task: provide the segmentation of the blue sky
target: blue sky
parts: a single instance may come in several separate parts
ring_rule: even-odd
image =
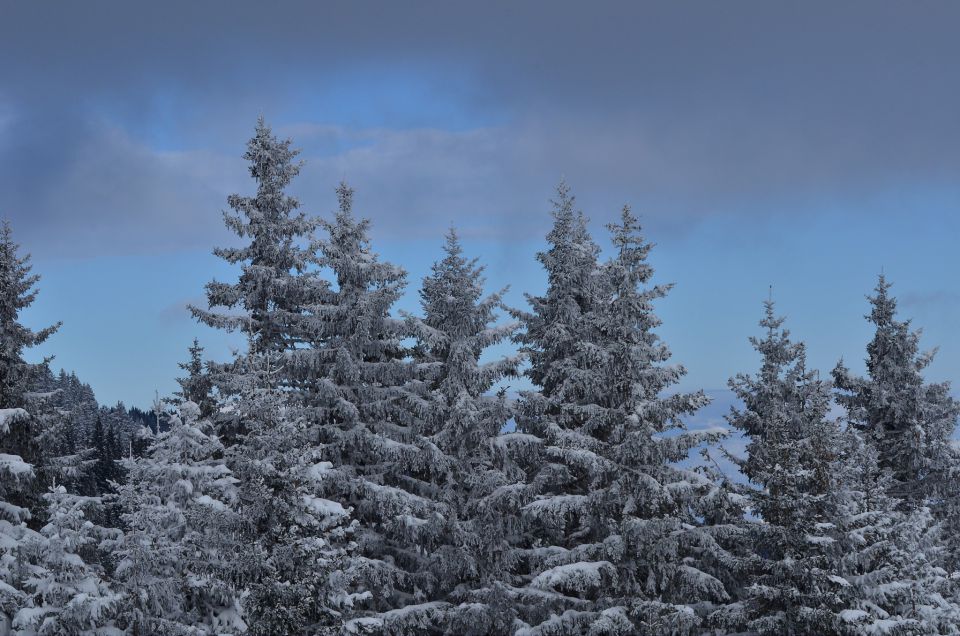
[[[509,303],[523,305],[522,292],[540,293],[545,280],[534,257],[550,224],[548,199],[560,178],[568,180],[599,241],[625,202],[638,211],[652,241],[658,281],[677,284],[660,306],[661,334],[689,372],[683,388],[723,389],[728,377],[757,364],[746,338],[755,332],[769,284],[796,337],[807,341],[812,364],[828,371],[841,356],[857,369],[869,334],[866,298],[882,268],[893,283],[903,313],[924,329],[924,345],[941,347],[929,378],[960,380],[960,284],[960,216],[960,87],[953,79],[960,46],[951,28],[960,16],[957,4],[928,2],[921,13],[902,3],[856,2],[792,5],[737,1],[725,3],[484,3],[324,3],[169,3],[144,8],[102,1],[51,8],[16,2],[0,29],[0,55],[19,61],[0,68],[0,208],[42,278],[38,300],[24,318],[34,326],[61,319],[65,327],[40,351],[92,384],[101,402],[147,405],[156,391],[168,394],[191,339],[198,335],[212,357],[222,359],[240,342],[194,323],[183,306],[201,301],[205,281],[234,276],[209,250],[232,240],[220,222],[228,193],[251,191],[241,154],[259,113],[303,150],[306,166],[293,189],[311,214],[330,214],[341,178],[355,186],[358,212],[372,218],[375,248],[411,272],[406,309],[416,309],[416,290],[452,222],[460,229],[468,250],[485,262],[490,288],[511,284]]]

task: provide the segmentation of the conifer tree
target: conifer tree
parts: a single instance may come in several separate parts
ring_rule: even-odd
[[[248,366],[244,378],[249,383],[243,390],[235,408],[247,431],[242,443],[228,449],[227,458],[237,478],[238,545],[234,548],[242,557],[242,566],[238,571],[247,593],[242,605],[249,634],[267,636],[274,634],[340,634],[354,602],[346,589],[350,582],[346,559],[355,550],[351,539],[356,527],[350,516],[351,509],[321,495],[329,479],[334,479],[331,462],[322,459],[322,447],[315,443],[315,427],[272,383],[271,372],[277,366],[264,363],[262,354],[246,358]]]
[[[158,435],[142,457],[129,457],[123,461],[130,479],[118,489],[118,498],[126,531],[125,536],[115,546],[114,555],[117,560],[116,578],[126,596],[121,613],[124,626],[130,634],[217,634],[242,633],[244,626],[239,616],[239,592],[232,585],[233,573],[225,549],[238,524],[231,506],[236,498],[236,480],[224,463],[222,446],[212,430],[209,421],[199,419],[199,407],[191,402],[182,402],[179,408],[179,415],[171,418],[169,430]]]
[[[323,327],[311,312],[328,301],[328,285],[311,266],[318,264],[313,234],[317,221],[297,211],[300,203],[285,190],[300,170],[290,140],[278,140],[260,118],[245,155],[258,188],[255,197],[232,195],[228,200],[235,213],[224,215],[229,228],[250,242],[241,247],[216,249],[215,253],[242,270],[237,283],[212,282],[206,286],[210,310],[191,308],[195,316],[207,325],[231,331],[239,330],[247,336],[249,350],[228,364],[211,365],[211,378],[220,401],[215,413],[217,432],[225,445],[225,461],[238,481],[236,509],[241,524],[232,538],[236,579],[244,594],[243,613],[250,634],[303,633],[336,633],[352,603],[340,559],[351,547],[350,509],[324,496],[332,465],[319,455],[323,445],[316,427],[323,425],[314,386],[319,380],[317,357],[307,347],[315,342]]]
[[[214,411],[214,400],[212,395],[213,383],[205,368],[203,357],[203,348],[199,343],[199,339],[195,338],[188,350],[190,357],[188,361],[177,365],[188,374],[176,380],[181,390],[174,392],[174,398],[180,402],[191,401],[199,406],[201,417],[209,417]]]
[[[560,634],[697,633],[705,615],[730,598],[722,582],[710,573],[729,557],[699,521],[706,501],[714,501],[718,488],[705,475],[675,466],[696,446],[719,437],[721,431],[684,431],[681,420],[708,402],[702,392],[662,396],[685,372],[682,366],[667,364],[669,351],[653,332],[658,324],[651,302],[665,295],[669,287],[648,285],[653,270],[645,260],[651,246],[642,239],[636,218],[625,207],[620,224],[611,226],[615,255],[601,268],[597,263],[597,250],[565,186],[561,186],[555,208],[550,250],[537,255],[548,271],[547,295],[530,299],[533,312],[519,314],[526,329],[519,339],[532,359],[528,374],[540,391],[524,393],[518,423],[521,431],[539,440],[541,458],[530,463],[528,502],[523,508],[528,534],[517,602],[523,605],[524,634]]]
[[[424,318],[407,317],[407,327],[417,340],[414,356],[420,373],[409,385],[412,405],[418,415],[416,427],[423,460],[405,467],[417,494],[440,503],[437,514],[401,526],[408,543],[421,547],[425,566],[433,578],[427,597],[449,603],[441,619],[433,627],[437,633],[488,635],[507,632],[513,625],[513,613],[499,602],[498,587],[512,566],[512,535],[516,530],[515,516],[498,502],[503,489],[523,478],[522,472],[510,471],[500,452],[499,435],[511,412],[503,394],[487,395],[499,380],[517,374],[518,357],[502,357],[482,364],[478,361],[485,350],[509,338],[517,327],[513,324],[493,325],[505,290],[483,297],[483,268],[465,257],[457,234],[452,228],[447,234],[443,259],[434,263],[419,292]]]
[[[898,320],[896,300],[889,294],[890,284],[881,274],[873,297],[869,297],[872,312],[866,317],[875,327],[874,337],[867,347],[867,378],[856,377],[840,362],[833,372],[838,401],[847,411],[852,424],[865,432],[877,451],[880,468],[892,472],[889,494],[906,506],[916,508],[955,490],[948,477],[951,455],[949,442],[956,429],[960,405],[951,395],[949,383],[930,384],[924,381],[923,372],[933,359],[933,352],[923,354],[919,349],[919,332],[911,330],[910,320]]]
[[[249,243],[240,247],[216,248],[213,253],[230,264],[240,266],[241,272],[237,283],[213,281],[206,286],[208,310],[190,307],[194,316],[209,326],[230,331],[241,331],[248,337],[251,353],[289,351],[304,342],[304,335],[298,325],[302,320],[305,305],[316,301],[316,274],[306,270],[315,260],[311,240],[317,221],[298,210],[300,205],[296,198],[287,194],[286,189],[299,172],[302,164],[294,160],[300,152],[292,148],[292,140],[279,140],[260,116],[244,155],[257,188],[255,196],[230,195],[227,200],[234,213],[224,213],[225,223],[238,237],[248,239]],[[214,307],[238,311],[213,311]]]
[[[33,636],[117,636],[121,633],[114,623],[120,595],[110,589],[98,560],[98,545],[113,534],[90,521],[91,512],[100,505],[100,498],[69,494],[63,486],[54,486],[44,497],[49,507],[47,523],[26,549],[38,555],[36,566],[24,582],[31,602],[19,610],[13,621],[14,633]]]
[[[23,547],[37,537],[26,525],[29,521],[35,526],[44,517],[34,467],[40,460],[36,437],[38,430],[36,414],[24,409],[29,406],[27,394],[46,368],[45,362],[38,365],[26,362],[23,357],[24,351],[45,341],[58,329],[60,323],[35,331],[20,323],[20,312],[32,304],[38,294],[35,285],[39,277],[30,273],[29,255],[19,256],[9,223],[4,221],[0,229],[0,631],[8,627],[15,613],[25,603],[26,597],[23,583],[32,565],[23,558]]]
[[[343,183],[337,190],[339,207],[333,219],[321,222],[326,236],[317,242],[320,265],[332,272],[333,283],[324,302],[310,308],[317,327],[310,349],[291,359],[301,375],[313,375],[305,396],[313,409],[316,435],[324,449],[324,457],[332,466],[321,495],[352,509],[359,524],[356,538],[358,553],[351,561],[350,598],[365,599],[357,608],[358,616],[347,623],[348,630],[395,634],[428,630],[441,618],[443,606],[428,597],[434,581],[419,547],[408,541],[409,527],[437,513],[438,502],[417,493],[420,483],[409,475],[423,472],[426,462],[442,462],[442,454],[432,445],[419,443],[416,413],[407,408],[407,382],[413,377],[407,349],[401,342],[405,335],[403,323],[389,314],[404,288],[406,274],[401,268],[380,260],[369,244],[369,221],[353,215],[353,191]]]
[[[28,363],[23,359],[24,350],[42,344],[59,328],[60,323],[35,331],[28,328],[19,322],[19,314],[33,303],[37,294],[35,286],[40,277],[31,273],[30,255],[21,256],[17,254],[19,246],[14,242],[9,222],[4,221],[0,229],[0,408],[25,408],[26,395],[49,359],[40,365]]]
[[[806,368],[805,346],[790,340],[789,332],[782,328],[784,319],[776,316],[773,301],[765,301],[765,318],[760,322],[765,337],[750,340],[763,359],[756,376],[741,374],[730,380],[731,388],[744,405],[731,411],[728,422],[749,436],[746,458],[739,462],[743,474],[757,487],[750,492],[751,510],[763,520],[754,526],[752,541],[760,561],[743,596],[745,630],[764,634],[838,634],[844,623],[840,614],[845,609],[844,588],[848,585],[834,565],[839,545],[835,531],[839,513],[834,505],[837,488],[835,477],[841,464],[841,433],[838,423],[828,417],[831,402],[830,386],[819,378],[818,372]]]

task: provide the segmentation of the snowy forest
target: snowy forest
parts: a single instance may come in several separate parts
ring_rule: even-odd
[[[874,336],[864,344],[867,373],[860,378],[841,362],[822,372],[807,366],[804,343],[791,335],[771,298],[758,297],[756,335],[742,345],[757,350],[758,368],[730,370],[729,385],[739,399],[721,428],[695,429],[686,425],[710,401],[705,393],[676,390],[685,370],[657,334],[656,304],[671,288],[652,283],[651,246],[629,206],[607,228],[611,253],[602,253],[565,183],[553,195],[552,226],[536,256],[548,276],[544,295],[527,295],[527,307],[505,307],[502,292],[486,293],[482,262],[465,253],[454,229],[438,239],[437,261],[418,287],[421,309],[416,315],[394,309],[410,282],[402,267],[379,258],[348,184],[337,187],[339,209],[327,219],[307,215],[288,189],[301,167],[292,140],[277,137],[261,117],[244,155],[252,181],[249,193],[230,195],[224,219],[240,245],[213,249],[238,275],[206,284],[206,306],[190,307],[198,323],[245,336],[246,347],[229,360],[207,360],[199,340],[185,351],[178,393],[158,400],[151,411],[98,405],[91,388],[73,373],[52,371],[50,359],[28,363],[31,348],[54,337],[59,326],[24,325],[20,312],[43,299],[27,255],[6,223],[0,240],[0,635],[412,635],[515,636],[960,634],[960,449],[952,445],[960,409],[948,385],[924,377],[931,358],[882,275],[864,307]],[[523,375],[534,388],[514,395],[503,382]],[[732,452],[724,443],[732,434],[745,436],[745,453]],[[516,356],[485,355],[503,343],[514,343]]]

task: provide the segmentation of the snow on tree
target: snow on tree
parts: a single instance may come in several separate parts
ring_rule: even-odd
[[[21,498],[23,491],[33,488],[34,474],[32,466],[22,460],[21,456],[0,452],[0,634],[8,633],[11,621],[16,612],[26,604],[27,596],[23,582],[28,573],[29,564],[23,558],[23,547],[37,536],[25,525],[31,516],[30,510],[11,502]],[[22,408],[0,409],[0,441],[4,440],[17,425],[31,416]]]
[[[176,380],[181,390],[174,392],[174,398],[180,402],[189,401],[199,405],[201,417],[208,417],[215,411],[215,403],[212,395],[213,383],[205,368],[203,357],[203,348],[198,341],[195,337],[188,350],[190,357],[188,361],[177,365],[188,374]]]
[[[46,341],[59,327],[60,323],[35,331],[28,328],[19,322],[19,314],[34,302],[38,291],[34,287],[40,276],[31,274],[30,255],[19,256],[17,252],[19,247],[14,241],[9,223],[5,220],[0,228],[0,408],[10,408],[25,407],[25,395],[44,365],[27,363],[22,357],[25,349],[38,345]]]
[[[838,401],[847,411],[852,424],[867,433],[867,437],[877,450],[880,469],[891,471],[890,494],[907,506],[922,507],[930,497],[941,497],[956,490],[955,482],[951,483],[948,473],[953,456],[950,450],[950,440],[957,427],[960,405],[951,395],[949,383],[930,384],[924,381],[923,372],[933,359],[934,352],[922,353],[919,348],[919,332],[911,330],[911,321],[897,320],[896,301],[889,293],[891,285],[881,274],[873,297],[869,297],[872,312],[866,317],[875,327],[874,337],[867,347],[867,378],[856,377],[840,362],[833,372]]]
[[[653,331],[659,324],[651,303],[665,295],[670,287],[648,285],[653,272],[646,260],[650,245],[642,238],[637,220],[625,207],[619,224],[610,226],[615,255],[602,267],[597,264],[598,251],[565,185],[560,185],[548,250],[537,255],[549,274],[547,294],[529,299],[533,312],[517,312],[526,329],[518,339],[532,361],[528,374],[540,390],[523,394],[517,420],[520,431],[539,440],[540,455],[528,463],[529,476],[524,511],[527,537],[513,602],[522,608],[523,634],[558,634],[699,633],[704,615],[730,599],[723,583],[716,576],[719,562],[732,568],[734,560],[700,524],[707,507],[713,507],[719,489],[705,474],[676,466],[695,446],[720,438],[722,431],[685,431],[681,420],[708,402],[702,393],[663,395],[685,374],[682,366],[668,364],[670,352]]]
[[[829,384],[819,379],[819,373],[807,368],[804,344],[792,342],[771,300],[765,302],[765,315],[760,324],[765,331],[764,337],[749,339],[763,359],[757,375],[739,374],[729,384],[744,406],[732,409],[728,422],[749,436],[746,458],[739,462],[743,474],[757,487],[750,491],[751,510],[763,520],[754,525],[752,541],[760,561],[742,600],[746,630],[766,634],[809,633],[838,634],[843,621],[840,612],[846,609],[843,594],[848,583],[840,577],[834,565],[839,546],[836,535],[835,476],[841,461],[840,427],[837,421],[829,418],[831,396]]]
[[[842,591],[846,608],[840,613],[845,633],[890,634],[957,634],[960,615],[950,596],[951,583],[946,572],[935,563],[936,556],[941,549],[942,537],[927,508],[900,510],[898,502],[887,494],[892,478],[889,471],[880,469],[877,450],[854,427],[848,427],[842,438],[842,459],[835,474],[837,514],[834,524],[838,541],[836,572],[849,583]]]
[[[420,548],[409,540],[410,528],[438,513],[438,502],[417,493],[419,483],[409,475],[423,472],[427,463],[442,461],[442,453],[431,444],[419,443],[416,414],[407,407],[406,384],[413,376],[404,339],[404,322],[391,317],[390,310],[404,289],[406,273],[400,268],[380,260],[369,244],[369,221],[353,215],[353,191],[343,183],[337,190],[339,207],[333,219],[321,222],[326,236],[317,242],[319,262],[333,277],[326,299],[309,309],[318,327],[309,349],[288,358],[301,375],[313,377],[305,397],[312,410],[319,442],[324,446],[324,458],[332,464],[321,495],[350,507],[359,523],[356,539],[359,553],[350,562],[351,597],[365,602],[357,607],[358,616],[348,623],[348,630],[381,633],[409,633],[435,621],[441,609],[427,599],[434,582]]]
[[[38,365],[26,362],[23,357],[24,350],[42,343],[55,332],[60,323],[34,332],[20,322],[20,312],[32,305],[37,293],[34,287],[39,277],[30,273],[29,255],[19,256],[9,223],[5,221],[0,228],[0,633],[9,629],[13,616],[26,602],[24,581],[34,565],[25,558],[25,548],[36,536],[27,526],[28,521],[35,524],[44,517],[33,466],[41,459],[36,438],[38,425],[33,414],[24,409],[30,406],[28,396],[34,382],[42,376],[47,361]]]
[[[352,538],[356,525],[350,518],[351,509],[321,495],[329,480],[337,479],[330,462],[323,459],[323,447],[315,442],[315,427],[298,408],[290,406],[288,398],[274,386],[271,374],[278,366],[265,363],[263,355],[247,357],[245,379],[247,384],[234,408],[247,431],[242,442],[227,450],[227,458],[237,479],[236,512],[240,522],[234,548],[241,556],[240,578],[246,584],[242,610],[250,634],[339,634],[355,599],[346,591],[351,579],[347,573],[348,559],[354,548]]]
[[[68,493],[63,486],[54,486],[44,497],[48,504],[48,522],[25,548],[38,556],[36,565],[23,583],[31,601],[18,611],[13,620],[14,633],[26,636],[119,636],[123,633],[115,624],[116,612],[121,596],[112,590],[105,579],[103,569],[98,564],[98,545],[112,533],[91,523],[89,512],[101,504],[98,497],[86,497]]]
[[[433,515],[405,518],[395,526],[403,541],[423,552],[423,568],[432,575],[431,587],[424,591],[425,598],[444,603],[432,627],[437,633],[478,634],[503,633],[512,626],[513,614],[500,600],[498,586],[512,565],[511,535],[516,531],[516,514],[500,505],[499,493],[524,477],[521,471],[511,474],[497,442],[510,411],[503,394],[487,395],[494,385],[503,378],[515,375],[520,361],[518,357],[502,357],[480,364],[484,350],[509,338],[515,330],[515,324],[493,325],[505,290],[483,297],[483,268],[466,258],[454,229],[447,233],[443,259],[434,263],[431,274],[423,279],[420,295],[424,318],[407,317],[407,329],[417,339],[414,355],[418,368],[417,377],[407,385],[413,411],[417,414],[416,431],[421,452],[402,468],[414,493],[439,504]],[[392,614],[383,618],[389,627]]]
[[[224,450],[209,421],[199,419],[199,407],[190,401],[181,403],[178,416],[170,418],[170,429],[158,435],[142,457],[128,457],[124,462],[129,481],[118,487],[118,498],[126,531],[122,538],[114,543],[113,555],[117,562],[115,578],[125,597],[121,609],[121,622],[129,634],[241,634],[245,627],[239,615],[239,591],[232,586],[234,575],[226,550],[239,522],[231,506],[237,497],[236,481],[223,459]]]
[[[213,253],[232,265],[240,265],[241,272],[237,283],[213,281],[205,286],[210,309],[190,308],[194,316],[209,326],[230,331],[240,331],[247,335],[252,353],[287,351],[303,342],[303,334],[292,328],[302,317],[305,305],[316,300],[316,273],[306,270],[316,261],[310,242],[318,221],[298,210],[300,201],[286,193],[286,189],[299,172],[301,164],[295,160],[299,152],[291,147],[293,141],[277,139],[261,116],[244,155],[257,188],[255,196],[230,195],[227,200],[234,213],[224,213],[226,226],[241,238],[249,239],[249,243],[240,247],[216,248]]]
[[[290,140],[278,140],[261,118],[245,155],[258,188],[255,197],[232,195],[228,200],[235,213],[224,216],[229,229],[250,241],[242,247],[216,249],[215,253],[242,270],[237,283],[212,282],[206,286],[210,310],[191,308],[196,317],[212,327],[245,333],[249,349],[227,364],[210,365],[210,375],[220,401],[214,415],[218,432],[225,446],[225,460],[238,482],[236,509],[241,523],[233,539],[236,575],[244,593],[243,616],[252,634],[337,632],[355,598],[347,589],[349,577],[341,572],[343,556],[352,549],[350,508],[340,499],[326,497],[337,480],[333,465],[323,456],[324,446],[318,429],[325,425],[321,380],[322,359],[310,349],[325,328],[314,312],[330,300],[329,284],[317,275],[318,258],[313,233],[318,222],[297,211],[300,203],[284,191],[301,168]]]

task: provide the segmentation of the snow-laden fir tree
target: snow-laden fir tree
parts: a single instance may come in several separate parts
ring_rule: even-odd
[[[5,220],[0,227],[0,409],[28,409],[29,417],[23,416],[8,419],[7,430],[0,439],[0,452],[16,456],[37,468],[42,462],[37,436],[40,432],[38,413],[30,409],[30,392],[43,374],[49,359],[38,364],[27,362],[23,357],[25,350],[43,343],[59,328],[60,323],[35,331],[20,323],[20,313],[34,302],[37,295],[36,284],[40,276],[31,273],[30,255],[18,255],[19,246],[15,243],[9,223]],[[43,502],[39,498],[44,486],[34,481],[34,487],[21,489],[10,503],[26,507],[32,510],[35,519],[42,519]]]
[[[960,475],[957,452],[950,444],[960,416],[960,402],[951,396],[949,382],[927,383],[923,375],[935,352],[921,352],[919,346],[920,332],[912,329],[910,321],[897,319],[897,301],[889,292],[891,284],[881,275],[870,302],[872,311],[867,317],[876,330],[867,348],[867,377],[856,377],[840,362],[833,372],[838,393],[836,399],[847,411],[851,424],[863,432],[867,441],[875,447],[880,470],[889,474],[888,491],[908,518],[909,536],[916,536],[923,518],[932,514],[935,526],[928,529],[930,536],[922,541],[930,546],[924,560],[953,572],[960,571]],[[955,575],[948,597],[960,602],[960,586]]]
[[[162,633],[206,635],[243,633],[245,626],[240,616],[239,592],[233,585],[235,577],[229,552],[239,522],[233,507],[236,497],[236,480],[223,461],[224,450],[208,420],[199,419],[199,406],[188,401],[180,404],[178,415],[170,418],[169,430],[156,436],[143,457],[129,457],[123,461],[128,477],[127,482],[119,487],[117,497],[125,530],[124,535],[112,545],[116,568],[115,577],[117,589],[125,593],[120,612],[120,622],[128,634],[137,636]]]
[[[42,373],[45,364],[30,364],[23,359],[24,350],[45,342],[59,327],[60,323],[35,331],[23,325],[19,320],[20,313],[34,302],[37,294],[35,286],[40,276],[31,273],[30,255],[18,256],[18,247],[14,240],[9,222],[5,221],[0,226],[0,408],[25,408],[26,393],[31,390],[36,380]]]
[[[931,498],[941,498],[955,491],[957,486],[949,478],[949,468],[953,457],[950,451],[950,440],[956,429],[960,405],[950,394],[950,383],[926,383],[922,373],[932,360],[934,352],[921,353],[919,346],[920,332],[912,330],[910,320],[898,320],[896,299],[889,293],[890,283],[881,275],[870,302],[872,312],[866,317],[875,328],[874,337],[867,347],[867,377],[855,377],[841,362],[833,372],[838,402],[847,410],[851,424],[865,432],[877,451],[880,469],[891,471],[890,494],[907,507],[919,507],[927,504]]]
[[[24,546],[37,536],[26,527],[28,522],[42,519],[42,505],[33,466],[39,459],[36,441],[37,423],[34,415],[24,409],[28,404],[27,394],[46,366],[26,362],[23,357],[24,351],[43,342],[57,330],[59,324],[35,331],[20,323],[20,312],[31,305],[37,294],[35,287],[38,277],[30,273],[29,255],[20,256],[9,225],[5,220],[0,229],[0,635],[8,630],[13,616],[26,603],[23,582],[32,564],[25,560]]]
[[[213,281],[205,286],[210,309],[191,307],[193,315],[209,326],[230,331],[242,331],[250,340],[251,351],[255,353],[285,351],[302,342],[302,334],[294,333],[294,326],[302,315],[304,304],[315,300],[314,275],[306,271],[314,259],[310,243],[317,221],[299,210],[300,203],[285,191],[301,168],[301,163],[295,160],[300,151],[292,148],[292,141],[278,139],[261,116],[244,155],[257,188],[254,196],[230,195],[227,200],[233,212],[223,214],[227,227],[248,244],[239,247],[217,248],[213,252],[228,263],[240,267],[241,272],[237,283]]]
[[[426,597],[448,603],[431,627],[434,632],[476,636],[509,633],[513,625],[513,611],[504,603],[498,586],[511,568],[513,535],[518,531],[515,512],[500,503],[503,493],[524,476],[505,462],[498,438],[511,412],[503,394],[487,395],[497,382],[517,373],[518,357],[501,357],[480,364],[482,352],[512,336],[515,324],[494,325],[504,291],[483,296],[483,268],[465,257],[457,234],[452,228],[447,235],[442,260],[435,262],[420,291],[423,318],[407,316],[407,327],[417,340],[414,355],[420,373],[408,386],[412,406],[417,415],[416,427],[422,452],[403,468],[415,493],[441,504],[434,514],[424,517],[405,516],[395,526],[409,544],[424,552],[426,570],[433,577]]]
[[[206,370],[203,358],[203,348],[198,341],[195,337],[188,350],[189,354],[189,361],[177,364],[187,375],[177,379],[180,389],[174,392],[174,397],[178,402],[189,401],[198,405],[200,409],[200,416],[204,418],[209,417],[215,411],[215,402],[212,394],[213,388],[213,382]]]
[[[63,486],[55,486],[43,496],[48,505],[47,524],[26,545],[25,550],[35,555],[36,565],[23,583],[30,601],[18,611],[13,621],[14,633],[25,636],[119,636],[123,633],[116,625],[115,619],[121,595],[111,589],[99,564],[99,546],[104,540],[115,536],[118,531],[109,531],[91,522],[91,514],[100,504],[100,498],[69,494]]]
[[[422,485],[414,476],[425,472],[427,464],[443,462],[442,453],[418,434],[416,412],[408,407],[406,384],[413,377],[407,349],[403,344],[404,324],[389,314],[405,285],[406,274],[401,268],[380,260],[369,244],[369,220],[354,217],[352,190],[342,183],[337,191],[339,207],[333,219],[322,222],[326,236],[317,242],[319,264],[333,275],[328,296],[310,309],[318,328],[309,349],[289,358],[303,377],[311,377],[306,396],[326,460],[332,464],[322,496],[349,506],[360,525],[356,537],[359,552],[351,561],[351,598],[365,599],[356,618],[348,623],[348,630],[388,634],[425,633],[441,619],[442,605],[429,597],[435,585],[427,554],[412,541],[408,527],[439,513],[440,503],[417,492]]]
[[[225,449],[226,463],[237,480],[236,512],[242,523],[231,539],[236,582],[243,596],[243,616],[250,634],[337,633],[353,600],[340,561],[351,547],[349,509],[320,493],[329,491],[333,465],[319,454],[323,449],[317,428],[324,425],[313,385],[319,381],[318,362],[307,348],[324,328],[310,311],[328,301],[328,285],[309,267],[316,263],[313,235],[316,221],[297,211],[299,203],[284,191],[300,168],[290,141],[277,139],[261,118],[245,155],[258,189],[254,197],[232,195],[228,200],[235,213],[224,215],[229,228],[250,242],[241,247],[217,249],[215,253],[242,270],[237,283],[211,282],[207,287],[209,310],[192,308],[194,315],[210,326],[246,334],[249,350],[225,365],[211,365],[211,377],[220,400],[214,418]]]
[[[246,386],[234,408],[247,431],[241,443],[228,450],[227,457],[238,479],[236,512],[241,520],[238,551],[245,567],[239,571],[245,582],[244,616],[249,626],[247,633],[265,636],[282,633],[311,634],[340,634],[355,601],[347,589],[351,580],[347,569],[354,547],[352,537],[357,525],[351,520],[349,507],[321,495],[328,487],[327,482],[337,478],[331,463],[323,458],[323,447],[316,443],[315,425],[277,388],[271,375],[278,364],[267,364],[262,354],[247,358]]]
[[[840,612],[842,634],[955,634],[960,628],[960,613],[950,597],[950,582],[945,571],[933,561],[942,540],[927,508],[900,510],[897,501],[888,495],[891,473],[880,468],[877,451],[854,427],[848,427],[842,434],[842,461],[837,464],[835,499],[837,514],[834,524],[838,544],[836,570],[849,583],[842,591],[846,609]]]
[[[34,469],[19,456],[5,452],[0,452],[0,635],[6,636],[9,632],[12,619],[16,612],[27,604],[28,598],[23,581],[29,573],[30,564],[25,561],[24,546],[36,539],[37,535],[25,525],[32,516],[27,508],[12,502],[25,500],[24,492],[34,489]],[[0,409],[0,444],[23,421],[29,419],[29,414],[21,408]]]
[[[841,431],[837,420],[829,418],[831,396],[829,384],[819,379],[819,373],[806,367],[805,345],[790,341],[789,332],[782,327],[784,319],[776,316],[773,301],[765,301],[765,318],[759,323],[765,332],[763,337],[749,339],[763,360],[756,375],[738,374],[729,385],[744,406],[732,409],[728,422],[749,437],[746,457],[738,461],[742,472],[756,488],[750,490],[751,511],[760,518],[750,538],[759,561],[741,600],[743,630],[763,634],[839,634],[843,623],[841,612],[847,608],[844,597],[847,584],[834,566],[841,546],[837,543],[836,476],[841,464]]]
[[[540,391],[524,393],[517,421],[522,433],[533,438],[540,451],[529,463],[528,502],[523,508],[527,535],[514,599],[526,624],[518,634],[567,634],[700,633],[703,617],[730,599],[723,583],[711,573],[734,562],[700,522],[707,517],[717,518],[719,488],[703,474],[676,466],[692,448],[721,435],[720,431],[687,432],[680,421],[708,402],[702,393],[663,395],[685,374],[682,366],[668,364],[670,352],[653,331],[659,324],[651,303],[665,295],[670,287],[648,284],[653,272],[646,260],[650,247],[642,237],[637,219],[625,207],[620,223],[611,226],[614,255],[602,268],[597,263],[597,249],[565,186],[561,186],[554,210],[554,227],[548,236],[550,249],[537,255],[549,274],[547,294],[530,299],[533,311],[519,314],[526,329],[519,339],[532,361],[528,374]]]

